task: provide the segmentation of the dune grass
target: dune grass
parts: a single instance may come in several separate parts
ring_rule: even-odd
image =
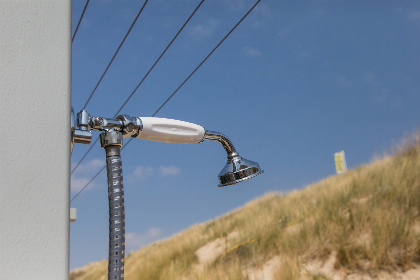
[[[329,177],[302,190],[291,192],[287,194],[271,193],[248,203],[242,208],[231,212],[220,218],[192,227],[169,239],[153,244],[131,254],[126,258],[125,279],[159,279],[163,280],[180,279],[217,279],[230,280],[249,279],[248,272],[253,269],[258,270],[270,259],[275,256],[280,256],[274,278],[278,280],[287,279],[302,279],[305,263],[316,261],[324,261],[334,252],[336,256],[334,269],[346,272],[355,271],[372,275],[377,275],[382,271],[406,270],[420,263],[420,225],[419,221],[420,205],[420,141],[417,135],[410,143],[405,143],[396,149],[392,156],[386,156],[344,174]],[[201,247],[218,238],[226,238],[231,232],[238,232],[229,242],[229,247],[211,263],[201,264],[203,268],[198,269],[199,261],[195,252]],[[107,261],[102,261],[71,272],[70,279],[107,279]],[[325,274],[313,273],[308,279],[329,279]]]

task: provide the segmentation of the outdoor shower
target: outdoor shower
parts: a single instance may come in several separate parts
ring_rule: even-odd
[[[257,176],[263,173],[258,163],[242,158],[237,152],[230,140],[222,134],[214,131],[206,131],[202,126],[195,124],[178,120],[150,117],[132,117],[125,115],[119,115],[115,119],[92,116],[84,110],[80,111],[75,119],[73,109],[71,113],[71,150],[74,143],[91,144],[91,130],[101,131],[100,138],[101,146],[106,150],[106,162],[108,182],[109,212],[109,248],[108,271],[108,279],[124,279],[125,231],[124,197],[122,167],[120,152],[124,138],[130,137],[159,142],[183,144],[201,143],[205,140],[215,141],[220,143],[227,153],[227,163],[219,174],[219,187],[235,184]]]

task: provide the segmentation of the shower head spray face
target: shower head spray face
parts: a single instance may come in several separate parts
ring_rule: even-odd
[[[219,174],[219,183],[220,181],[219,187],[222,187],[235,184],[255,177],[265,172],[262,170],[257,162],[251,161],[243,158],[237,153],[235,152],[228,155],[228,160],[225,166]]]

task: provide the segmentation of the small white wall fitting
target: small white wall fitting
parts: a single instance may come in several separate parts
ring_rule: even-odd
[[[70,208],[70,222],[75,222],[77,218],[77,209],[75,208]]]

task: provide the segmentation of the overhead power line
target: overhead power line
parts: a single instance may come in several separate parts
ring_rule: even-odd
[[[84,110],[96,91],[98,87],[105,75],[112,63],[121,48],[129,34],[136,22],[143,10],[148,1],[149,0],[146,0],[141,8],[126,34],[113,56],[98,82],[97,83],[94,89],[87,100],[83,108]],[[98,142],[99,138],[97,138],[76,165],[73,169],[72,168],[71,174],[73,174],[75,170],[79,167],[81,163],[85,158],[89,152],[90,152],[94,145]]]
[[[89,148],[82,157],[73,169],[72,169],[71,174],[71,176],[80,165],[86,157],[88,154],[92,149],[98,141],[99,139],[99,137],[97,137],[95,141],[91,144]]]
[[[87,182],[83,188],[75,195],[73,197],[70,201],[70,203],[74,200],[85,190],[87,186],[89,186],[91,182],[93,182],[100,173],[105,169],[106,165],[104,165],[92,178],[89,182]]]
[[[83,108],[84,109],[86,108],[91,99],[95,93],[99,85],[107,72],[113,61],[117,55],[119,51],[124,43],[130,32],[135,24],[137,20],[141,14],[148,1],[149,0],[146,0],[141,8],[133,22],[127,32],[113,56],[98,82],[87,100]]]
[[[239,25],[250,13],[259,3],[262,0],[258,0],[251,8],[238,22],[227,34],[216,46],[202,61],[191,73],[180,85],[163,103],[154,113],[152,116],[153,117],[166,105],[179,90],[196,72],[204,63],[216,50],[226,39]],[[105,168],[105,164],[93,177],[89,182],[84,185],[84,187],[69,201],[71,202],[85,190],[94,180]],[[122,147],[121,151],[122,150],[129,145],[128,144],[134,139],[132,138],[127,141],[127,143]],[[84,157],[83,158],[85,157],[87,153],[86,153]]]
[[[154,117],[169,101],[179,90],[194,74],[204,63],[216,50],[226,39],[239,25],[249,14],[258,4],[261,0],[258,0],[251,8],[238,22],[226,35],[216,46],[202,61],[178,87],[163,103],[153,114],[152,117]],[[124,146],[123,148],[125,148],[133,139],[134,138],[130,138]]]
[[[125,106],[140,86],[150,73],[169,48],[188,23],[193,16],[200,7],[204,1],[205,0],[202,0],[183,25],[164,50],[159,57],[155,62],[132,92],[123,104],[116,113],[114,117],[115,118]]]
[[[72,42],[73,42],[76,35],[81,22],[83,18],[88,5],[90,0],[87,0],[84,8],[80,18],[78,22],[77,26],[74,33],[72,37]]]
[[[96,174],[84,185],[82,189],[80,189],[78,193],[75,195],[73,197],[70,201],[70,204],[73,201],[87,188],[96,178],[106,167],[106,165],[105,165],[99,170],[98,170]],[[122,147],[121,150],[123,150],[130,141],[128,141],[127,144]],[[99,137],[98,137],[96,142],[95,143],[98,141]],[[93,147],[93,145],[90,146]],[[130,140],[132,140],[131,138]]]
[[[164,102],[155,112],[152,116],[155,116],[167,103],[178,91],[194,74],[204,63],[216,50],[226,39],[239,25],[249,14],[257,5],[260,1],[261,0],[258,0],[254,5],[238,22],[227,34],[216,46],[202,61],[191,73],[180,85]]]
[[[115,114],[114,119],[125,106],[138,89],[150,73],[160,60],[175,40],[190,20],[200,7],[205,0],[202,0],[183,25],[164,50],[145,75],[144,76],[138,84],[125,101]],[[85,159],[87,155],[91,150],[94,145],[98,142],[99,138],[99,136],[93,143],[76,165],[72,170],[71,173],[72,175],[76,169],[80,166],[81,162]]]

